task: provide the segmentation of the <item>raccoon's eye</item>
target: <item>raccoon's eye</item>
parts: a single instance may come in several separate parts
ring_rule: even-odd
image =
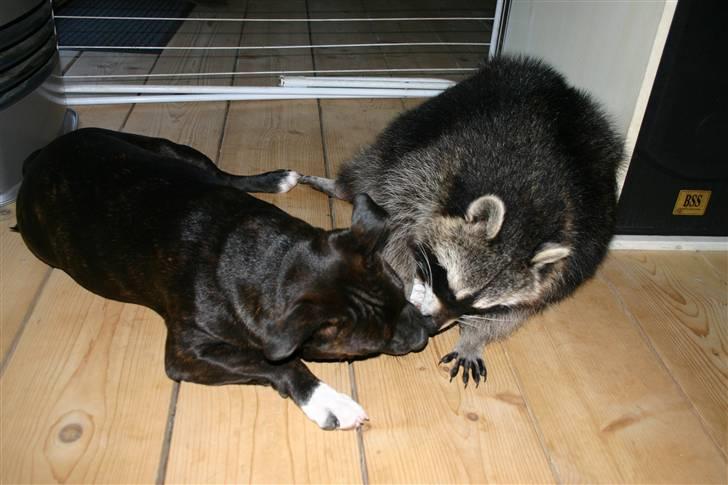
[[[505,313],[506,313],[510,311],[510,307],[503,305],[495,305],[493,306],[481,309],[478,310],[482,313],[492,314]]]
[[[473,312],[482,315],[491,315],[501,313],[507,313],[511,311],[510,307],[503,305],[493,305],[485,308],[473,307]]]

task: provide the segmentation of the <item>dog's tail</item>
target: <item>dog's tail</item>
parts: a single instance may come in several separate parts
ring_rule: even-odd
[[[276,170],[250,176],[234,175],[225,172],[221,172],[217,177],[224,185],[235,188],[243,192],[264,193],[282,193],[287,192],[297,185],[300,176],[297,172],[290,170]]]

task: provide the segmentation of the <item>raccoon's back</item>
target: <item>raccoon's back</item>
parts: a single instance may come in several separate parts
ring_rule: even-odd
[[[480,129],[480,135],[505,148],[515,145],[516,141],[508,139],[514,128],[522,127],[524,115],[536,124],[551,124],[554,139],[568,151],[572,151],[588,164],[599,178],[612,177],[621,158],[621,144],[598,107],[584,94],[568,86],[562,76],[540,61],[528,58],[499,57],[486,62],[476,74],[395,119],[378,137],[373,145],[343,167],[337,179],[338,185],[348,193],[367,192],[380,204],[388,205],[382,184],[399,170],[416,169],[420,161],[428,156],[428,150],[445,141],[452,135]],[[452,160],[442,159],[435,168],[444,173],[433,174],[439,178],[453,173]],[[410,182],[414,190],[421,181],[415,178]],[[495,134],[492,126],[499,126],[504,129]]]

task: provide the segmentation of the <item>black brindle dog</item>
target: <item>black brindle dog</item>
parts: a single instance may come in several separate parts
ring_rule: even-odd
[[[244,192],[285,192],[297,183],[297,172],[277,171],[248,177],[226,174],[196,150],[164,140],[97,129],[84,129],[63,136],[31,156],[24,165],[24,179],[17,201],[18,229],[30,250],[47,264],[62,269],[88,290],[107,298],[147,306],[163,316],[167,327],[165,366],[169,378],[205,384],[269,384],[284,396],[290,396],[312,420],[325,429],[356,427],[367,418],[360,405],[317,379],[300,359],[344,360],[384,353],[398,355],[423,348],[433,327],[405,298],[402,283],[378,253],[386,238],[385,213],[365,195],[356,197],[351,229],[327,231],[313,227]]]

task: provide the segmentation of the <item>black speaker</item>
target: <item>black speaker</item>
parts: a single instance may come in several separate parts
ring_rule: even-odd
[[[677,6],[619,202],[617,233],[624,234],[713,236],[728,236],[728,62],[728,3],[720,0],[680,0]]]

